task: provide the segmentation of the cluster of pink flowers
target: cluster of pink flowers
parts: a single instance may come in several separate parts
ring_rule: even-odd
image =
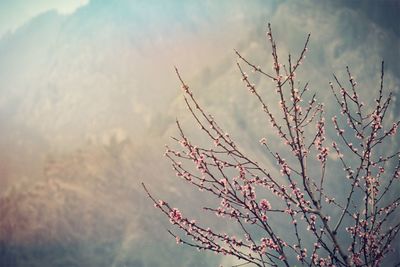
[[[264,199],[263,198],[260,202],[260,204],[259,204],[262,210],[267,211],[267,210],[271,210],[271,205],[268,200]]]
[[[178,209],[174,208],[169,214],[170,220],[170,222],[173,224],[179,223],[182,219],[182,215]]]

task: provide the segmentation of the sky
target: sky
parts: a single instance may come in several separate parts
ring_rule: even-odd
[[[199,201],[212,201],[179,182],[163,156],[164,148],[177,133],[174,122],[177,117],[191,136],[200,143],[207,143],[185,108],[174,66],[178,67],[184,79],[207,110],[221,120],[225,128],[246,149],[262,160],[264,156],[257,142],[264,136],[276,141],[256,103],[244,89],[236,65],[235,49],[253,62],[270,70],[272,63],[265,35],[267,22],[271,22],[282,58],[289,53],[297,54],[300,50],[309,32],[311,37],[307,58],[298,75],[302,81],[310,81],[310,88],[317,93],[318,100],[326,104],[329,117],[337,112],[328,85],[333,73],[345,80],[345,67],[349,66],[362,88],[360,92],[366,103],[373,103],[371,96],[378,89],[381,61],[385,61],[385,86],[397,96],[400,89],[400,22],[398,16],[400,6],[397,1],[318,1],[314,0],[298,1],[177,1],[138,0],[0,1],[0,212],[0,265],[11,266],[203,266],[233,265],[233,260],[176,246],[165,230],[169,221],[153,210],[140,185],[143,181],[157,194],[188,210]],[[399,117],[399,107],[396,101],[387,118],[394,120]],[[333,178],[328,181],[332,191],[340,191],[340,184]],[[397,137],[386,149],[398,150],[400,141]],[[269,88],[264,80],[254,77],[257,86]],[[276,169],[274,162],[264,159],[266,168]],[[277,105],[271,95],[270,100],[276,112]]]
[[[76,9],[88,3],[88,1],[83,0],[61,1],[42,0],[28,1],[10,1],[4,0],[0,2],[0,36],[1,36],[10,32],[13,32],[33,18],[41,14],[50,10],[56,10],[58,13],[66,15],[73,13]]]

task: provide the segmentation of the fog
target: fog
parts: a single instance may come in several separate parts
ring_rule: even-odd
[[[312,35],[306,61],[298,75],[301,81],[310,81],[310,87],[326,105],[328,116],[337,112],[328,85],[334,73],[345,80],[345,67],[349,65],[361,88],[361,93],[367,104],[374,100],[370,96],[378,89],[381,61],[386,60],[385,86],[397,96],[400,83],[400,21],[397,16],[400,6],[396,1],[375,2],[369,1],[167,1],[92,0],[54,6],[50,3],[26,4],[24,13],[18,13],[22,4],[0,4],[0,76],[0,266],[213,266],[234,264],[231,260],[176,245],[167,232],[168,220],[156,211],[140,185],[144,181],[155,194],[187,210],[196,202],[209,200],[177,179],[164,156],[164,145],[172,142],[170,136],[176,136],[175,118],[179,119],[187,132],[200,143],[207,142],[185,108],[179,81],[174,73],[174,65],[179,68],[184,79],[190,85],[199,101],[241,145],[271,169],[277,167],[262,153],[258,140],[265,136],[276,141],[257,103],[245,89],[236,66],[235,48],[252,61],[269,70],[272,63],[265,35],[267,22],[271,22],[281,55],[300,52],[308,32]],[[396,101],[388,116],[391,120],[399,117],[399,109]],[[340,191],[340,184],[332,179],[330,191]],[[399,150],[398,139],[385,149]],[[268,88],[266,81],[255,79],[257,85]],[[6,16],[6,8],[20,17]],[[270,101],[274,109],[278,107],[271,95]]]

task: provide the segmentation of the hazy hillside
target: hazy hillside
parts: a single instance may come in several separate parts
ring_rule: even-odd
[[[157,194],[193,213],[193,204],[214,201],[188,189],[177,179],[163,156],[164,144],[172,143],[170,136],[176,135],[175,118],[179,118],[187,132],[201,143],[208,142],[187,113],[173,66],[178,66],[184,78],[208,112],[213,114],[238,143],[269,168],[274,168],[274,162],[267,158],[257,141],[265,135],[280,148],[257,104],[244,87],[235,64],[234,48],[267,71],[271,69],[270,53],[264,35],[266,21],[272,22],[283,59],[289,50],[295,54],[300,50],[307,33],[311,32],[310,54],[298,75],[302,82],[310,81],[311,89],[317,92],[320,100],[328,103],[327,114],[336,113],[336,106],[332,105],[327,85],[333,71],[342,77],[346,64],[351,66],[363,89],[361,94],[368,98],[378,85],[380,61],[385,58],[388,66],[385,85],[396,93],[399,89],[400,49],[399,30],[382,22],[384,8],[373,16],[367,16],[371,9],[365,6],[359,10],[353,5],[320,3],[316,1],[251,1],[165,1],[94,0],[70,14],[48,11],[30,20],[16,31],[3,35],[0,42],[0,266],[197,266],[217,266],[222,261],[226,266],[233,262],[208,254],[202,254],[189,248],[177,248],[164,229],[169,222],[155,211],[139,185],[143,181]],[[250,73],[275,112],[278,106],[271,92],[271,85]],[[340,185],[337,180],[331,179],[332,188],[337,191]],[[398,105],[388,117],[399,117]],[[389,148],[398,149],[398,139]],[[388,20],[397,21],[390,12]]]

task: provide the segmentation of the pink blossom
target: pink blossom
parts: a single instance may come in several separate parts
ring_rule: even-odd
[[[260,204],[261,209],[267,211],[265,210],[269,210],[271,209],[271,205],[268,200],[264,199],[261,200],[259,206]]]

